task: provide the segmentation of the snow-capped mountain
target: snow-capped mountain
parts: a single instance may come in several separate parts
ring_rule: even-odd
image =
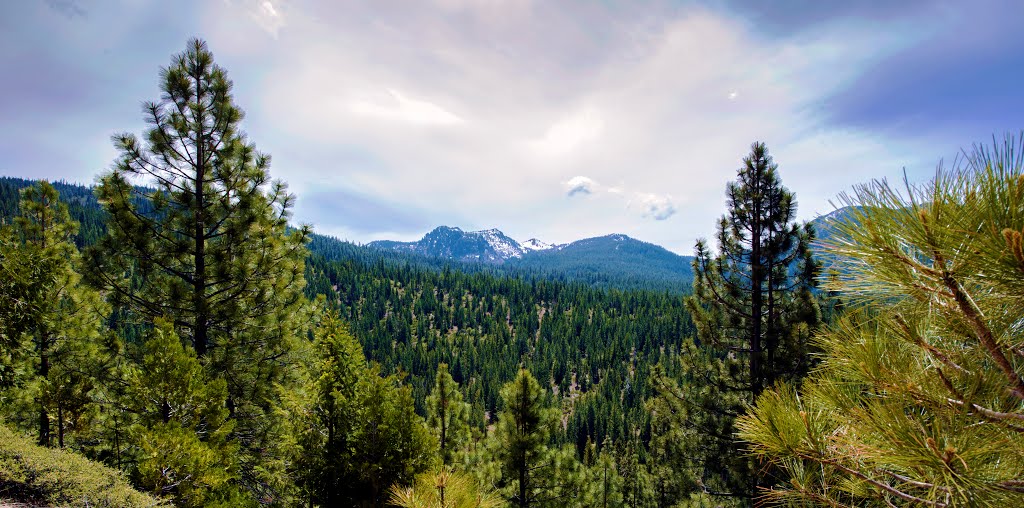
[[[566,244],[550,244],[534,238],[520,243],[496,229],[477,231],[464,231],[459,228],[442,226],[435,229],[416,242],[379,241],[370,243],[369,247],[411,253],[428,257],[465,262],[498,265],[511,270],[524,270],[536,274],[547,274],[572,280],[584,280],[597,285],[668,288],[676,290],[689,288],[692,281],[691,258],[680,256],[661,247],[620,234],[585,239]]]
[[[511,259],[518,258],[529,252],[553,248],[549,245],[534,238],[522,245],[496,228],[478,231],[464,231],[457,227],[441,226],[426,234],[421,240],[413,242],[378,241],[368,244],[373,247],[415,253],[427,256],[458,260],[499,264]]]
[[[532,238],[520,244],[522,248],[528,251],[540,251],[558,248],[561,247],[560,245],[550,244],[539,240],[535,238]]]

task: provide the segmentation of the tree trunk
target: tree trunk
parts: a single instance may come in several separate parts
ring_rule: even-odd
[[[59,404],[57,408],[58,412],[58,423],[57,421],[58,429],[58,444],[59,448],[64,449],[64,429],[63,406]]]
[[[754,399],[760,394],[763,388],[762,367],[761,361],[762,349],[762,328],[763,298],[762,291],[763,267],[761,262],[762,254],[761,236],[764,227],[760,203],[761,183],[761,176],[758,171],[754,176],[754,207],[750,229],[751,233],[751,252],[750,256],[751,268],[751,308],[750,367],[751,389]],[[761,161],[755,161],[756,165]]]
[[[51,438],[50,435],[50,424],[48,412],[46,408],[46,403],[45,398],[41,393],[39,401],[39,437],[38,441],[40,446],[49,446]],[[44,380],[48,376],[49,368],[49,359],[47,353],[47,347],[48,339],[44,334],[39,345],[40,353],[40,365],[38,371],[39,376]]]
[[[200,106],[195,114],[194,120],[198,130],[196,134],[195,189],[195,210],[193,227],[194,243],[194,255],[195,271],[193,279],[193,305],[196,313],[193,334],[193,341],[197,356],[202,359],[206,354],[208,347],[208,310],[205,296],[206,286],[205,227],[205,206],[204,183],[206,175],[205,155],[205,119]],[[196,85],[196,101],[201,105],[203,99],[202,76],[197,74],[193,75]]]

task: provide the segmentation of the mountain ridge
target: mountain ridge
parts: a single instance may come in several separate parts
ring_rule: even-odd
[[[478,263],[515,271],[547,273],[566,280],[582,280],[594,285],[614,287],[643,287],[654,286],[686,293],[692,284],[692,257],[678,255],[660,246],[617,233],[582,239],[564,244],[550,244],[534,238],[520,243],[497,229],[470,231],[451,226],[438,226],[415,242],[377,241],[367,244],[369,248],[414,254],[430,258],[459,262]]]

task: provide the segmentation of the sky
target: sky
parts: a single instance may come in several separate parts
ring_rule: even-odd
[[[181,0],[173,2],[130,0],[28,0],[0,4],[0,175],[94,183],[118,156],[109,138],[115,133],[145,131],[141,103],[159,99],[159,73],[193,36],[203,38],[234,83],[234,100],[247,114],[241,126],[260,151],[272,155],[271,175],[288,183],[297,198],[294,219],[324,233],[360,243],[380,239],[414,240],[440,224],[471,230],[497,228],[516,239],[560,243],[619,232],[689,255],[697,238],[713,236],[716,221],[725,211],[725,192],[753,141],[765,141],[804,221],[831,211],[837,195],[872,179],[927,181],[943,159],[947,168],[960,150],[1024,128],[1024,30],[1024,1],[837,1],[801,0],[766,2],[635,0],[570,1],[550,0]]]

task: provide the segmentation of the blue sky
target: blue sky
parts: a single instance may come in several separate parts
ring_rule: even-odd
[[[500,228],[514,238],[560,242],[621,232],[687,254],[697,237],[710,235],[724,208],[724,191],[753,140],[765,140],[779,165],[783,182],[796,193],[802,219],[831,211],[830,200],[853,185],[875,178],[928,180],[940,159],[950,161],[961,147],[1022,129],[1024,66],[1024,2],[832,1],[734,2],[491,0],[344,1],[226,0],[159,2],[100,0],[51,0],[0,3],[0,174],[91,183],[117,157],[109,138],[116,132],[143,132],[140,103],[159,98],[158,73],[193,35],[204,38],[235,84],[235,100],[248,114],[242,126],[259,148],[273,156],[272,176],[287,181],[298,198],[295,217],[322,232],[357,241],[417,238],[437,224],[473,229]]]

